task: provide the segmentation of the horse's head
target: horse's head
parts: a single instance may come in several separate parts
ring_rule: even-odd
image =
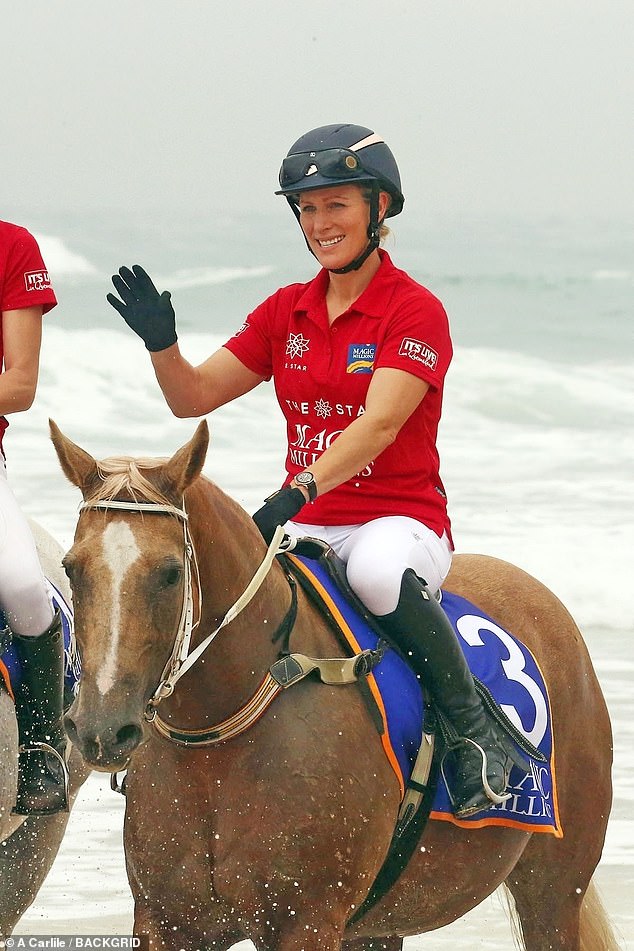
[[[80,489],[84,500],[73,545],[63,560],[72,588],[77,643],[83,667],[80,691],[65,720],[67,732],[88,763],[100,770],[121,769],[144,736],[144,713],[172,651],[186,595],[186,540],[182,510],[184,493],[201,472],[208,444],[208,425],[202,421],[192,439],[168,460],[108,459],[99,462],[65,436],[51,420],[51,436],[63,470],[70,481]],[[108,507],[111,500],[135,504],[129,508]]]

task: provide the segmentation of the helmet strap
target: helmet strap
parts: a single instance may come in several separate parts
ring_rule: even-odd
[[[372,253],[380,245],[380,231],[382,222],[379,218],[379,197],[380,189],[377,181],[371,181],[370,220],[367,233],[369,242],[364,251],[344,267],[336,269],[332,268],[328,269],[331,273],[343,274],[358,270]],[[286,196],[288,202],[301,228],[300,212],[298,207],[292,200],[290,196]],[[302,229],[307,247],[313,256],[316,256]]]

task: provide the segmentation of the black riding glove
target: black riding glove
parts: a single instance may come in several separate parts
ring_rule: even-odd
[[[111,293],[107,294],[107,300],[121,315],[134,332],[143,340],[147,349],[152,352],[157,352],[165,349],[176,343],[175,314],[170,301],[171,295],[169,290],[159,294],[151,279],[142,267],[134,265],[132,269],[121,267],[117,275],[113,275],[112,280],[121,300]]]
[[[253,519],[268,546],[271,542],[277,527],[283,525],[297,514],[307,501],[300,489],[288,487],[283,488],[267,499],[262,507],[253,515]]]

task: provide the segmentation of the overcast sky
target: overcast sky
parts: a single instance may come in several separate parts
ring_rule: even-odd
[[[3,204],[72,209],[122,205],[147,211],[162,204],[176,207],[270,209],[280,160],[296,137],[315,125],[348,121],[373,127],[389,142],[400,164],[408,207],[416,212],[595,214],[631,218],[634,214],[634,0],[189,0],[0,0],[2,43],[0,55],[1,129],[0,218]]]

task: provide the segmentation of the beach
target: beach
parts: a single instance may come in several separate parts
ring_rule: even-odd
[[[448,380],[439,443],[458,551],[480,551],[514,562],[546,583],[569,608],[585,636],[610,709],[615,734],[614,807],[597,883],[625,946],[634,948],[634,719],[631,603],[634,460],[634,364],[623,343],[630,328],[633,283],[627,228],[560,221],[499,223],[498,228],[476,221],[439,224],[432,235],[413,230],[389,249],[395,259],[443,300],[451,318],[456,353]],[[53,215],[35,222],[62,304],[46,320],[39,393],[32,411],[12,421],[6,438],[10,480],[26,513],[39,521],[66,547],[71,546],[79,495],[64,479],[47,436],[47,420],[51,416],[71,438],[95,455],[169,455],[192,435],[196,421],[173,419],[164,404],[142,346],[103,301],[113,267],[140,259],[173,294],[183,352],[198,361],[224,342],[258,301],[291,278],[309,279],[315,269],[293,231],[266,250],[250,240],[246,219],[236,219],[230,229],[235,241],[221,250],[198,221],[182,220],[168,228],[121,230],[106,218],[85,221],[69,233]],[[110,790],[108,778],[94,773],[82,790],[52,872],[16,930],[18,934],[127,934],[131,930],[132,912],[122,853],[123,798]],[[212,439],[205,472],[252,513],[281,481],[284,460],[283,429],[271,387],[264,386],[210,417]],[[463,919],[432,935],[406,939],[406,948],[501,949],[513,946],[501,899],[496,894]]]

